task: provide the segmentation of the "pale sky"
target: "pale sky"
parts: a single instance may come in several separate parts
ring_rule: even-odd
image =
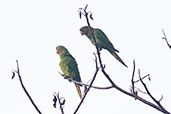
[[[128,68],[126,68],[117,61],[110,53],[105,50],[101,50],[101,54],[103,62],[106,66],[106,71],[117,85],[128,91],[131,84],[131,78],[133,66],[133,59],[136,59],[136,71],[135,78],[138,79],[138,68],[140,68],[142,76],[149,74],[151,75],[151,81],[145,81],[154,97],[159,100],[163,94],[163,99],[161,103],[167,110],[171,112],[171,92],[170,88],[171,74],[171,51],[167,46],[163,38],[162,28],[165,30],[168,40],[171,44],[171,18],[170,13],[171,9],[170,4],[171,4],[170,0],[104,0],[46,0],[1,0],[0,3],[0,65],[0,108],[0,113],[3,114],[38,114],[37,113],[25,94],[21,87],[17,76],[11,81],[12,70],[16,69],[16,60],[19,60],[21,75],[26,88],[43,114],[60,114],[59,105],[57,105],[57,109],[53,108],[53,92],[60,92],[61,97],[65,97],[66,101],[64,109],[65,114],[72,114],[80,101],[79,97],[76,91],[74,84],[69,82],[61,77],[58,72],[61,72],[59,65],[60,58],[56,53],[56,46],[60,45],[64,45],[70,52],[77,61],[81,77],[83,82],[86,83],[91,79],[95,71],[94,57],[93,52],[96,52],[95,48],[85,36],[81,36],[79,30],[81,27],[86,25],[85,18],[79,20],[78,8],[83,7],[88,4],[88,8],[93,14],[94,21],[90,21],[92,27],[99,28],[106,34],[115,47],[120,51],[119,55],[128,66]],[[160,114],[162,113],[122,93],[115,89],[105,90],[99,90],[91,89],[77,114],[123,114],[127,113],[134,114]],[[100,86],[109,86],[110,84],[100,71],[99,72],[93,85]],[[139,95],[153,102],[148,96],[141,93]],[[141,84],[135,85],[144,91]]]

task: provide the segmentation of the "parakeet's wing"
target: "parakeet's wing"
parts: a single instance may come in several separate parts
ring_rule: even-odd
[[[97,41],[101,47],[106,49],[110,48],[116,50],[117,51],[112,44],[103,31],[99,29],[95,29],[95,37],[97,40]],[[99,40],[99,41],[98,42],[98,40]]]
[[[67,55],[67,57],[65,57],[63,61],[60,62],[60,65],[62,70],[64,74],[64,75],[68,76],[74,80],[79,81],[77,82],[81,82],[81,80],[79,72],[76,61],[75,60],[72,56],[73,55]],[[82,95],[79,85],[75,83],[76,88],[80,98],[82,98]]]
[[[73,55],[67,55],[67,57],[64,61],[60,63],[61,68],[64,74],[64,75],[68,76],[74,80],[79,81],[77,82],[81,82],[81,80],[79,72],[76,61],[75,60],[72,56]]]

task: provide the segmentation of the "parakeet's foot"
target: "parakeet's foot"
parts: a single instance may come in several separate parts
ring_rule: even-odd
[[[66,79],[70,82],[72,82],[71,78],[68,76],[64,76],[66,75],[62,74],[64,78],[65,79]]]

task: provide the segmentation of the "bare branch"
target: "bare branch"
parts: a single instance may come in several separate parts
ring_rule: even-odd
[[[135,82],[134,81],[135,69],[135,60],[133,60],[133,70],[131,82],[132,84],[132,94],[133,92],[135,95],[134,87],[135,89],[134,84]]]
[[[19,78],[20,83],[25,93],[34,107],[39,114],[42,114],[38,107],[37,106],[34,102],[30,95],[26,89],[24,85],[21,77],[20,72],[18,61],[19,60],[16,60],[17,66],[17,71],[11,73],[13,73],[12,79],[13,79],[15,75],[13,74],[17,73]]]
[[[114,83],[110,77],[106,72],[104,67],[103,66],[101,58],[100,51],[98,49],[96,41],[92,30],[90,24],[88,17],[89,12],[86,11],[87,8],[83,9],[85,8],[81,8],[81,10],[82,10],[87,22],[87,24],[88,26],[94,41],[94,44],[96,48],[99,62],[100,63],[100,67],[102,71],[102,72],[106,78],[107,78],[110,83],[111,83],[112,87],[116,88],[117,90],[131,97],[135,98],[144,103],[164,113],[169,114],[170,114],[168,111],[164,110],[160,107],[150,102],[145,99],[144,99],[141,97],[140,97],[136,94],[128,92],[125,90],[121,88]],[[135,83],[134,81],[133,83]],[[134,79],[134,76],[133,77]]]
[[[138,88],[138,91],[144,94],[148,94],[147,93],[143,91]]]
[[[79,81],[73,80],[73,79],[69,77],[64,75],[65,74],[61,74],[59,71],[59,73],[62,77],[70,82],[71,82],[84,86],[89,87],[90,85],[91,84],[86,84],[82,82],[77,82]],[[108,86],[104,87],[94,86],[92,84],[91,88],[103,90],[110,89],[114,87],[112,86]]]
[[[148,89],[146,85],[143,81],[141,77],[140,70],[141,69],[138,70],[139,78],[147,93],[150,97],[159,107],[160,109],[161,107],[162,112],[164,112],[166,114],[171,114],[160,104],[160,100],[158,101],[154,98]]]
[[[159,103],[163,98],[163,94],[159,100]]]
[[[166,42],[166,43],[171,50],[171,46],[168,41],[166,35],[164,31],[164,29],[162,29],[162,30],[164,37],[162,37]]]
[[[151,75],[149,74],[148,74],[141,78],[142,80],[148,77],[149,81],[150,80],[149,76]],[[138,80],[134,81],[134,83],[136,83],[140,81],[141,80]]]

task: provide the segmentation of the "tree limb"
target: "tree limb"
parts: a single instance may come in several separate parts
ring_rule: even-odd
[[[146,85],[143,81],[140,74],[140,69],[138,70],[139,78],[147,93],[150,97],[159,107],[159,109],[160,107],[165,114],[171,114],[160,104],[161,98],[159,101],[154,98],[148,89]]]
[[[73,79],[69,77],[64,75],[65,74],[61,74],[59,71],[59,73],[63,78],[68,80],[69,82],[73,82],[80,85],[88,87],[90,86],[90,84],[86,84],[82,82],[77,82],[79,81],[73,80]],[[110,89],[114,87],[112,86],[108,86],[104,87],[94,86],[92,84],[91,88],[103,90]]]
[[[171,50],[171,46],[168,41],[166,35],[164,31],[164,29],[162,29],[162,30],[164,37],[162,37],[166,42],[166,43]]]
[[[121,88],[114,83],[110,77],[106,72],[103,66],[100,53],[98,49],[94,35],[91,29],[90,28],[91,28],[88,17],[88,14],[86,10],[88,5],[87,4],[85,9],[83,8],[81,8],[80,12],[81,12],[80,14],[82,14],[85,16],[88,26],[92,35],[93,39],[95,43],[95,47],[97,51],[98,58],[100,65],[101,70],[104,75],[108,80],[111,84],[112,86],[113,87],[117,89],[119,91],[129,96],[139,100],[140,101],[160,111],[167,114],[171,114],[170,113],[159,106],[156,105],[150,102],[145,99],[144,99],[141,97],[133,93],[128,92],[125,90]],[[81,11],[83,10],[84,13],[83,13]]]
[[[13,73],[12,80],[14,77],[16,72],[18,74],[19,80],[20,83],[25,93],[34,107],[39,114],[42,114],[38,107],[37,106],[34,102],[30,95],[26,89],[24,85],[21,77],[20,72],[18,61],[19,60],[16,60],[17,66],[17,71],[11,73]]]
[[[132,90],[132,93],[137,94],[134,89],[135,89],[134,84],[135,84],[134,80],[135,70],[135,59],[133,62],[133,70],[131,82],[132,84],[132,88],[131,86]]]

